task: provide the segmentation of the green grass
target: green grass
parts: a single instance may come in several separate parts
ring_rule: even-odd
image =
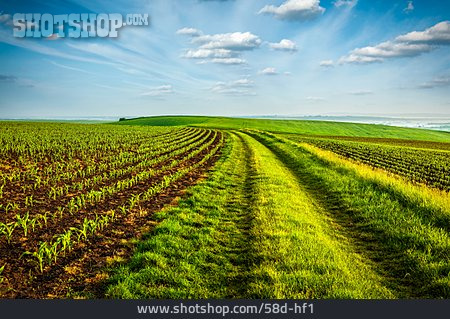
[[[154,117],[140,118],[122,121],[116,124],[125,125],[172,126],[196,126],[221,129],[254,129],[280,133],[292,133],[312,135],[337,136],[369,137],[390,138],[413,140],[423,140],[441,142],[450,142],[450,132],[445,132],[419,129],[396,127],[382,125],[318,121],[296,120],[247,119],[239,118],[215,117],[189,116],[158,116]]]

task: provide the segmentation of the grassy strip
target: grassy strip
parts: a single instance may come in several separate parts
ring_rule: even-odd
[[[359,246],[363,255],[377,263],[379,272],[389,279],[389,286],[398,292],[400,297],[421,297],[448,298],[450,294],[450,239],[448,231],[435,225],[435,216],[427,215],[429,207],[423,201],[423,207],[407,200],[419,195],[416,191],[407,196],[408,189],[398,190],[402,181],[397,179],[395,183],[377,171],[370,172],[362,166],[350,168],[342,159],[337,160],[333,154],[314,149],[309,146],[286,143],[264,134],[256,134],[257,138],[275,152],[294,171],[309,192],[326,207],[334,221],[345,229],[348,237]],[[394,192],[387,192],[388,187],[393,188]],[[399,196],[401,191],[404,196]]]
[[[162,222],[137,246],[137,251],[129,263],[116,269],[106,293],[110,298],[221,298],[237,296],[243,288],[241,280],[249,262],[247,231],[249,219],[245,196],[245,181],[247,173],[245,161],[246,152],[243,145],[236,136],[231,135],[232,143],[227,143],[223,151],[223,155],[216,165],[214,171],[208,179],[190,189],[186,198],[181,200],[177,207],[170,207],[155,215],[156,220]]]
[[[300,188],[298,179],[269,149],[247,135],[245,139],[254,151],[256,174],[254,183],[255,195],[253,206],[255,213],[255,220],[252,232],[255,238],[253,250],[257,252],[261,261],[253,271],[253,279],[249,290],[253,297],[264,298],[385,298],[394,297],[392,293],[382,285],[382,278],[376,274],[360,255],[352,251],[351,246],[341,238],[336,237],[321,207],[316,203]]]

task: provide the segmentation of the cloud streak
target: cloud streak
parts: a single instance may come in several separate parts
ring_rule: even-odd
[[[151,88],[147,91],[140,94],[140,96],[145,97],[161,97],[169,95],[174,93],[173,89],[171,85],[163,85],[157,87]]]
[[[261,39],[257,36],[249,32],[236,32],[232,33],[228,33],[209,35],[205,35],[199,36],[193,39],[193,43],[199,44],[201,49],[226,49],[230,50],[241,51],[252,50],[258,48],[262,43]]]
[[[338,8],[343,7],[347,7],[352,8],[357,5],[358,1],[359,0],[338,0],[334,2],[334,6]]]
[[[17,77],[12,75],[8,75],[0,74],[0,82],[7,83],[15,83],[18,79]]]
[[[211,92],[224,95],[241,96],[252,96],[257,94],[250,90],[253,86],[253,82],[247,78],[243,78],[238,80],[229,82],[218,82],[211,88]]]
[[[259,72],[259,74],[266,75],[278,75],[278,73],[276,69],[272,67],[268,67],[264,69]]]
[[[450,21],[443,21],[423,31],[414,31],[397,37],[393,40],[387,41],[374,46],[369,46],[352,50],[348,55],[341,57],[338,63],[357,63],[361,64],[386,61],[386,59],[404,57],[412,57],[429,52],[441,46],[448,45],[450,44]]]
[[[403,11],[408,14],[409,13],[413,11],[414,11],[415,8],[413,4],[413,1],[408,1],[407,7],[404,8]]]
[[[291,52],[294,52],[298,51],[296,44],[292,41],[287,39],[283,39],[278,43],[269,43],[269,47],[275,50]]]
[[[191,36],[193,37],[202,35],[202,33],[201,31],[194,28],[189,28],[185,27],[185,28],[180,29],[175,33],[178,35],[182,35]]]
[[[446,76],[448,77],[438,77],[430,81],[424,83],[418,86],[418,88],[423,89],[432,89],[437,87],[441,87],[450,86],[450,76]]]
[[[319,65],[322,67],[333,67],[334,65],[334,64],[333,60],[325,60],[321,61]]]
[[[348,94],[356,96],[360,96],[369,95],[373,94],[373,91],[365,90],[362,90],[358,91],[353,91],[348,93]]]
[[[269,5],[264,6],[257,14],[263,14],[272,15],[276,18],[281,20],[300,21],[310,20],[315,18],[319,16],[325,12],[325,8],[320,6],[320,0],[287,0],[279,6]]]
[[[198,47],[194,49],[187,49],[182,56],[184,58],[201,60],[199,64],[212,63],[226,65],[234,65],[245,64],[246,60],[242,58],[242,53],[246,51],[251,51],[260,47],[263,41],[257,36],[249,32],[240,32],[205,35],[200,31],[192,28],[184,28],[177,31],[178,34],[197,34],[190,42]]]

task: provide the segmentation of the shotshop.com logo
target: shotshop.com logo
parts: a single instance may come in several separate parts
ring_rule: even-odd
[[[138,26],[149,25],[149,14],[127,14],[124,20],[122,14],[95,14],[91,13],[77,14],[65,14],[59,15],[32,13],[17,13],[13,15],[13,26],[14,24],[13,35],[16,37],[24,37],[43,38],[57,37],[62,38],[66,37],[73,38],[104,37],[117,37],[119,28],[127,25]]]

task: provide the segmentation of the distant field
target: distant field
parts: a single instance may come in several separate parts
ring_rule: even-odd
[[[450,133],[437,131],[397,127],[387,126],[383,125],[335,122],[295,120],[246,119],[236,118],[214,117],[182,116],[159,116],[153,117],[133,119],[120,122],[117,124],[124,125],[167,126],[192,126],[222,129],[253,129],[281,133],[291,133],[313,135],[340,136],[363,137],[392,138],[399,139],[432,141],[441,142],[450,142]]]
[[[121,121],[119,125],[97,124],[2,122],[0,133],[0,297],[9,298],[346,298],[450,298],[450,148],[449,133],[373,125],[307,121],[257,120],[199,117],[157,117],[153,118]]]

